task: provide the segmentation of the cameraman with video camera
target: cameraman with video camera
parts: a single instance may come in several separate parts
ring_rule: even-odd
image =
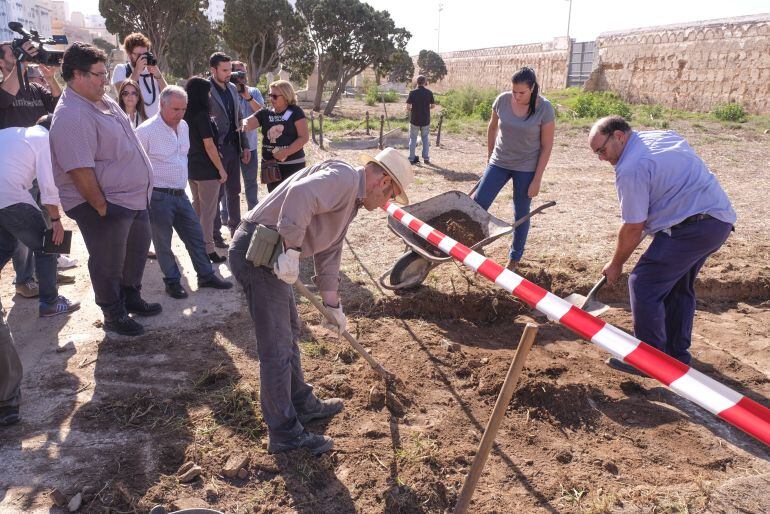
[[[48,89],[30,80],[28,87],[23,87],[18,78],[19,74],[16,69],[17,61],[10,42],[2,42],[0,46],[0,68],[3,74],[3,81],[0,85],[0,129],[12,127],[32,127],[40,117],[53,111],[61,93],[61,89],[54,77],[56,69],[38,63],[38,68],[48,85]],[[38,51],[31,42],[27,41],[20,47],[32,58],[37,55]],[[22,77],[26,76],[26,68],[29,58],[21,61]]]
[[[160,92],[166,88],[167,84],[158,66],[157,59],[150,50],[151,42],[146,36],[140,33],[132,33],[126,37],[123,44],[128,62],[117,65],[113,71],[111,82],[117,92],[121,83],[127,79],[132,79],[140,85],[142,97],[144,102],[147,116],[151,117],[158,113],[159,109]]]
[[[230,81],[234,83],[239,94],[241,114],[242,118],[246,118],[263,107],[265,103],[264,99],[258,88],[247,85],[248,77],[246,66],[242,61],[233,61]],[[248,210],[253,209],[258,202],[258,171],[259,161],[256,154],[258,147],[258,130],[253,130],[245,132],[248,148],[251,152],[251,158],[247,164],[241,163],[241,167]]]

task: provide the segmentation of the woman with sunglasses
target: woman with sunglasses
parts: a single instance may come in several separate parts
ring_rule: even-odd
[[[539,193],[543,174],[550,157],[553,145],[555,128],[555,112],[550,102],[539,94],[539,87],[534,70],[524,66],[512,76],[512,90],[500,94],[493,102],[487,137],[488,155],[488,164],[478,186],[474,199],[483,209],[488,209],[500,191],[509,180],[513,181],[513,199],[515,219],[518,220],[529,213],[531,201]],[[506,267],[513,272],[523,254],[529,228],[528,221],[516,227]]]
[[[148,118],[146,114],[144,102],[142,98],[139,86],[135,81],[129,79],[122,82],[118,89],[118,103],[120,107],[128,116],[131,122],[133,129],[137,127]]]
[[[269,84],[270,109],[264,108],[242,121],[242,130],[246,131],[261,127],[263,138],[261,172],[261,181],[266,184],[269,192],[273,191],[276,187],[290,176],[305,167],[304,145],[309,141],[308,127],[304,112],[297,104],[296,94],[290,82],[282,80]]]

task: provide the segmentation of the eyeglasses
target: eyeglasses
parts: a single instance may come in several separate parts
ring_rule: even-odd
[[[283,97],[283,95],[277,94],[269,94],[268,96],[272,99],[274,100],[278,98]]]
[[[135,91],[130,91],[124,90],[121,94],[121,96],[125,97],[128,96],[138,96],[138,93]]]
[[[108,75],[108,72],[94,72],[87,70],[79,70],[83,73],[85,73],[93,75],[98,77],[102,79],[107,79]]]
[[[613,135],[613,133],[609,133],[607,137],[602,145],[597,149],[593,152],[598,156],[604,156],[606,152],[606,147],[609,141]]]

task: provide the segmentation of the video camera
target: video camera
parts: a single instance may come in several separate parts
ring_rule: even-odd
[[[236,86],[238,92],[240,93],[244,92],[247,79],[245,71],[238,71],[232,73],[230,77],[230,81]]]
[[[21,35],[23,37],[14,39],[11,44],[12,51],[18,63],[24,61],[42,64],[46,66],[60,66],[64,52],[45,48],[45,45],[66,45],[68,42],[67,37],[63,35],[53,37],[46,39],[42,39],[36,30],[26,31],[21,23],[17,22],[8,22],[9,29]],[[34,56],[29,55],[22,47],[26,42],[32,42],[38,53]]]

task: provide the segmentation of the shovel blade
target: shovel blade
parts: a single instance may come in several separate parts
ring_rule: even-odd
[[[598,316],[609,310],[609,306],[593,299],[587,300],[586,296],[574,293],[566,297],[564,300],[577,307],[594,316]]]

